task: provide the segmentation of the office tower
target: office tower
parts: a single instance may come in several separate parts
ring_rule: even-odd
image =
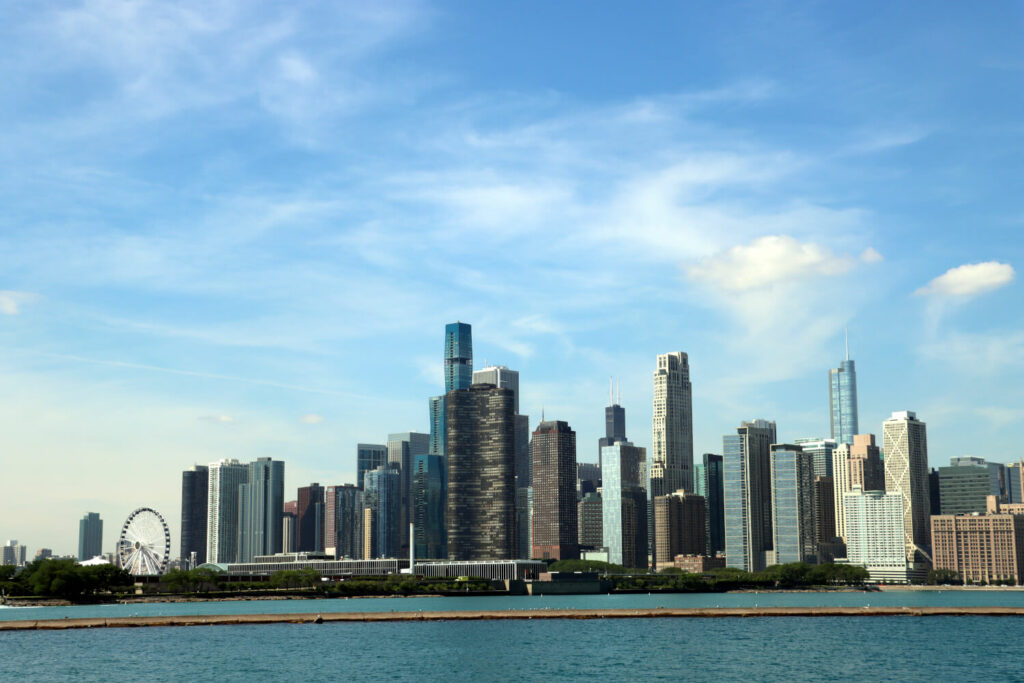
[[[795,439],[794,444],[800,446],[804,452],[811,454],[813,459],[814,473],[814,477],[824,476],[833,477],[833,454],[838,444],[834,439],[810,438]]]
[[[603,448],[618,442],[624,442],[627,440],[625,426],[625,411],[621,404],[621,392],[620,390],[618,400],[613,397],[611,385],[609,391],[609,404],[605,409],[605,436],[599,439],[599,458],[598,462],[600,465],[600,454]]]
[[[1021,472],[1024,467],[1024,460],[1019,460],[1018,462],[1006,464],[1006,469],[1007,485],[1006,502],[1013,503],[1024,503],[1024,478],[1021,477]]]
[[[191,569],[206,562],[207,537],[207,516],[208,470],[206,466],[196,465],[182,473],[180,559]]]
[[[428,454],[430,435],[422,433],[409,432],[389,434],[387,443],[388,453],[388,463],[391,469],[397,469],[400,475],[400,497],[399,501],[400,539],[399,554],[404,557],[408,555],[409,547],[409,525],[412,519],[411,508],[412,484],[411,485],[412,461],[414,456]]]
[[[442,395],[428,398],[428,413],[430,427],[428,452],[433,455],[445,456],[446,420],[445,397]]]
[[[240,528],[238,558],[238,562],[251,562],[255,556],[276,554],[282,552],[282,521],[283,517],[285,465],[283,461],[265,457],[248,464],[248,481],[240,487]]]
[[[400,544],[400,473],[384,465],[365,474],[363,495],[364,515],[364,559],[395,558],[399,556]]]
[[[772,539],[770,445],[776,442],[776,426],[774,422],[760,419],[742,422],[735,435],[723,436],[723,474],[725,537],[727,566],[747,571],[759,571],[765,568],[767,551],[773,550]]]
[[[47,559],[53,557],[52,549],[48,548],[41,548],[37,550],[34,560]]]
[[[4,546],[0,547],[0,565],[13,566],[23,566],[26,564],[27,546],[19,544],[17,540],[12,539]]]
[[[471,325],[459,322],[447,324],[445,330],[445,392],[468,389],[472,385],[473,363]]]
[[[576,491],[578,500],[588,493],[597,491],[601,484],[601,477],[599,465],[592,463],[582,463],[578,462],[576,466]]]
[[[532,461],[530,447],[529,415],[515,414],[514,419],[514,475],[516,488],[524,488],[532,486]]]
[[[519,414],[519,371],[512,370],[505,366],[496,365],[486,367],[480,370],[476,370],[472,372],[472,384],[490,384],[497,387],[510,389],[513,393],[514,414]]]
[[[448,559],[460,561],[510,559],[516,556],[514,452],[514,411],[512,390],[486,385],[475,385],[467,389],[453,390],[446,395],[447,421],[447,481],[448,491],[446,508]]]
[[[950,458],[950,466],[982,467],[986,469],[989,475],[989,489],[988,494],[1000,498],[1005,502],[1009,502],[1006,498],[1008,492],[1006,464],[988,462],[983,458],[972,456],[955,456]]]
[[[296,524],[297,529],[296,540],[296,548],[298,552],[324,552],[324,523],[325,519],[324,488],[317,483],[313,483],[308,486],[298,488],[298,494]]]
[[[645,486],[645,473],[646,449],[634,446],[628,442],[620,442],[602,449],[602,523],[603,545],[608,549],[608,562],[628,567],[647,569],[648,565],[648,526],[647,493]]]
[[[388,461],[388,449],[387,445],[358,443],[357,446],[357,480],[356,484],[359,489],[363,487],[365,473],[381,466],[386,466]]]
[[[678,555],[707,555],[706,506],[704,497],[679,490],[670,495],[655,497],[653,501],[656,535],[655,541],[657,562],[656,570],[674,566],[674,558]]]
[[[587,492],[579,502],[577,508],[578,525],[579,529],[578,537],[580,549],[594,550],[603,546],[603,519],[601,494],[596,492]]]
[[[992,582],[998,580],[1012,580],[1016,585],[1024,582],[1024,515],[998,514],[979,515],[941,515],[930,518],[934,569],[954,570],[964,583]]]
[[[297,513],[290,511],[284,511],[282,518],[282,552],[291,553],[297,552]]]
[[[904,535],[904,506],[902,494],[883,491],[865,491],[854,489],[844,495],[844,516],[847,521],[847,560],[849,564],[861,566],[867,569],[872,581],[894,581],[905,582],[907,578],[907,562]]]
[[[839,367],[829,370],[831,437],[839,443],[852,444],[854,435],[859,434],[855,362],[849,358],[849,349],[847,344],[846,360],[841,362]]]
[[[654,374],[654,389],[651,478],[652,496],[666,495],[680,489],[693,491],[692,404],[692,393],[687,353],[681,352],[657,355],[657,369]]]
[[[849,448],[848,457],[849,488],[858,487],[865,491],[885,490],[885,472],[879,449],[875,442],[875,436],[871,434],[856,434]]]
[[[717,553],[725,551],[723,469],[723,456],[709,453],[704,453],[700,462],[695,467],[695,493],[704,498],[706,509],[706,540],[707,554],[713,556]]]
[[[515,518],[516,536],[517,558],[524,559],[531,559],[533,543],[532,538],[533,492],[532,487],[515,489]]]
[[[905,542],[908,562],[916,562],[927,557],[927,550],[929,546],[929,491],[926,426],[924,422],[917,420],[915,413],[910,411],[894,412],[889,419],[883,422],[883,437],[885,480],[886,491],[903,495]],[[923,554],[914,552],[919,549],[924,551],[923,557],[917,557]]]
[[[228,563],[237,562],[238,541],[241,529],[239,515],[241,506],[240,487],[248,481],[249,468],[235,459],[225,459],[208,465],[207,522],[207,563]]]
[[[532,457],[534,509],[533,520],[533,543],[532,556],[541,559],[579,559],[576,483],[577,479],[576,446],[576,434],[565,421],[542,421],[534,432],[531,447]]]
[[[92,558],[102,553],[103,522],[99,514],[90,512],[85,515],[80,521],[79,526],[78,557],[79,561],[84,561]]]
[[[816,477],[814,483],[815,497],[815,541],[819,543],[829,543],[836,537],[835,508],[834,498],[835,494],[833,477]]]
[[[845,539],[846,535],[845,514],[845,494],[852,489],[850,481],[850,464],[851,444],[840,444],[833,453],[833,485],[834,515],[836,536]]]
[[[364,505],[363,498],[363,490],[351,483],[337,486],[328,486],[326,490],[325,533],[325,552],[337,559],[362,559],[362,521]]]
[[[928,476],[929,498],[929,515],[932,516],[941,514],[941,501],[939,477],[938,470],[930,467]]]
[[[446,558],[445,497],[446,490],[445,475],[445,460],[441,455],[424,454],[414,456],[412,480],[412,515],[414,527],[414,536],[413,540],[415,557],[423,559],[442,559]]]
[[[796,562],[813,562],[816,554],[814,502],[814,469],[813,456],[796,445],[786,444],[773,444],[770,448],[772,518],[772,533],[775,565]]]
[[[956,465],[938,468],[940,495],[940,515],[956,515],[974,513],[985,513],[987,496],[992,495],[988,468],[983,465]]]

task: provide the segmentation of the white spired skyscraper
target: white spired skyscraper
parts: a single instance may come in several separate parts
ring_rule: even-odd
[[[909,411],[898,411],[883,423],[883,439],[885,491],[903,495],[905,548],[908,563],[922,561],[921,551],[927,552],[930,548],[929,491],[929,481],[927,453],[926,424],[916,419],[916,413]]]
[[[654,386],[651,473],[651,498],[670,494],[679,489],[693,492],[693,441],[692,418],[692,392],[687,354],[682,351],[657,355],[657,369],[654,374]]]
[[[849,358],[849,347],[847,339],[846,350],[846,360],[842,361],[839,367],[829,370],[831,438],[841,444],[852,444],[854,435],[859,433],[858,422],[857,392],[855,362]]]

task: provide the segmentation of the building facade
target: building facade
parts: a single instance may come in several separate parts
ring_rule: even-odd
[[[587,492],[579,502],[577,507],[578,513],[579,546],[583,549],[595,550],[603,546],[603,530],[602,499],[601,494],[596,492]]]
[[[706,506],[707,552],[710,556],[725,550],[724,522],[724,498],[723,455],[704,453],[701,462],[695,465],[695,494],[704,497]]]
[[[963,583],[991,583],[995,581],[1011,581],[1018,585],[1024,583],[1024,515],[1005,514],[965,515],[943,515],[930,517],[934,568],[956,571]]]
[[[787,444],[772,444],[770,452],[773,551],[775,564],[784,564],[796,562],[814,562],[816,555],[814,485],[814,463],[812,454],[804,452],[799,446]]]
[[[364,559],[395,558],[400,556],[401,540],[400,493],[401,478],[398,470],[382,466],[367,473],[364,478],[363,501],[363,536]]]
[[[283,461],[266,458],[259,458],[247,466],[249,470],[247,483],[241,485],[239,494],[240,504],[240,526],[238,560],[242,562],[249,561],[257,555],[267,555],[282,552],[282,522],[283,518],[285,465]]]
[[[836,531],[834,495],[835,495],[834,483],[832,477],[815,477],[814,487],[815,491],[815,539],[817,543],[827,543],[832,541],[837,535]]]
[[[180,548],[179,558],[190,568],[195,568],[207,561],[207,523],[208,467],[197,465],[182,473]]]
[[[651,468],[650,472],[652,496],[666,495],[680,489],[693,491],[692,397],[688,356],[684,351],[657,355],[657,368],[654,374],[654,389]]]
[[[447,324],[445,330],[445,390],[446,394],[454,390],[462,390],[467,389],[472,385],[473,363],[472,340],[471,325],[459,322]]]
[[[865,491],[880,490],[885,490],[885,471],[879,447],[875,444],[875,434],[855,434],[848,452],[848,473],[850,488],[858,487]]]
[[[849,359],[847,354],[847,359],[841,362],[838,368],[829,369],[830,420],[831,428],[831,437],[838,443],[852,444],[854,435],[859,433],[855,361]]]
[[[239,515],[241,507],[240,487],[248,481],[249,467],[234,459],[225,459],[208,465],[207,522],[207,545],[206,558],[208,563],[225,563],[237,561],[238,543],[241,529]]]
[[[423,559],[446,559],[446,537],[445,514],[446,480],[445,459],[438,455],[426,454],[415,456],[413,462],[412,487],[412,504],[414,531],[414,547],[415,557]]]
[[[364,480],[364,476],[367,471],[374,470],[381,466],[386,466],[388,459],[388,449],[386,445],[382,444],[369,444],[359,443],[357,446],[357,487],[362,488]]]
[[[707,555],[706,506],[703,497],[680,489],[671,495],[656,497],[653,501],[656,535],[655,541],[657,562],[656,570],[675,566],[674,561],[678,555]]]
[[[400,556],[407,556],[409,549],[409,526],[412,521],[412,484],[413,458],[418,455],[423,455],[429,452],[430,435],[425,433],[407,432],[389,434],[387,442],[388,456],[388,464],[390,468],[399,472],[400,478],[400,510],[399,514],[400,524]]]
[[[565,421],[542,421],[534,432],[531,445],[532,457],[534,511],[533,516],[533,540],[532,557],[539,559],[579,559],[576,482],[577,478],[576,447],[576,434]]]
[[[325,514],[325,489],[317,483],[313,483],[308,486],[298,488],[296,522],[297,532],[296,545],[298,552],[323,552],[324,548]]]
[[[89,512],[80,520],[79,527],[78,554],[79,561],[85,561],[102,554],[103,523],[100,514]]]
[[[871,580],[905,583],[909,576],[904,537],[904,504],[902,494],[882,491],[863,491],[858,488],[844,494],[844,503],[847,532],[846,542],[848,563],[866,568]]]
[[[929,512],[930,508],[927,449],[926,423],[918,420],[915,413],[910,411],[893,412],[891,417],[883,423],[883,437],[885,484],[886,491],[903,495],[905,539],[908,562],[926,561],[930,542]]]
[[[603,544],[608,553],[608,562],[628,567],[647,569],[648,565],[648,518],[645,474],[646,449],[634,446],[628,442],[620,442],[602,449],[602,524]]]
[[[795,439],[794,444],[800,446],[804,452],[810,453],[812,456],[815,477],[821,476],[825,476],[829,477],[833,476],[833,454],[838,444],[835,439],[809,438]]]
[[[766,553],[773,549],[772,541],[770,445],[776,442],[776,426],[774,422],[761,419],[742,423],[735,434],[723,436],[723,470],[725,546],[728,566],[746,571],[760,571],[766,567]]]
[[[328,486],[326,490],[325,503],[325,553],[337,559],[362,559],[362,545],[363,489],[352,484]]]
[[[987,498],[991,493],[989,470],[985,465],[958,465],[938,468],[941,515],[958,515],[985,512]]]

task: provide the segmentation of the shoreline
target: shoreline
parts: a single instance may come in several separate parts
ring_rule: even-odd
[[[445,611],[327,613],[315,614],[197,615],[0,621],[0,632],[105,628],[275,624],[286,623],[299,624],[397,622],[564,619],[707,618],[821,617],[974,616],[1005,617],[1024,617],[1024,607],[775,607],[753,608],[659,608],[645,609],[574,609]]]

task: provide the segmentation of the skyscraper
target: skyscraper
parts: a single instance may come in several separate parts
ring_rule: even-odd
[[[565,421],[542,421],[533,434],[532,446],[534,511],[533,516],[533,543],[532,556],[538,559],[579,559],[576,484],[576,434]]]
[[[833,478],[818,476],[814,480],[815,496],[815,542],[820,543],[829,543],[836,537],[835,510],[834,498],[835,492]]]
[[[472,373],[473,359],[471,325],[459,322],[447,324],[445,330],[445,389],[446,395],[449,391],[468,389],[472,383]]]
[[[362,559],[362,524],[364,503],[362,489],[352,484],[337,485],[326,488],[325,537],[325,552],[335,558]]]
[[[446,507],[448,558],[457,561],[508,559],[515,558],[514,408],[512,391],[488,385],[475,385],[467,389],[456,389],[446,395],[447,421],[447,479],[448,491]]]
[[[655,542],[658,570],[674,566],[674,558],[678,555],[705,555],[707,551],[706,538],[706,506],[703,497],[681,490],[669,495],[653,498],[655,525],[657,532]]]
[[[519,372],[500,365],[486,367],[480,370],[476,370],[472,372],[472,384],[491,384],[498,387],[510,389],[513,393],[514,414],[519,414]]]
[[[429,445],[429,454],[436,455],[444,456],[446,452],[445,444],[446,434],[446,420],[445,395],[430,397],[428,400],[428,408],[430,428]]]
[[[400,475],[397,470],[382,466],[366,473],[363,492],[364,520],[363,525],[365,559],[384,558],[395,558],[399,556],[401,536],[400,531]]]
[[[648,525],[647,492],[644,485],[646,450],[626,442],[619,442],[602,448],[602,529],[604,546],[608,549],[608,562],[628,567],[647,569],[648,565]]]
[[[704,498],[706,507],[707,545],[707,554],[713,556],[717,553],[725,551],[724,522],[723,456],[706,452],[702,457],[702,462],[695,466],[695,492]]]
[[[609,404],[605,409],[605,436],[599,439],[599,454],[598,463],[600,466],[600,454],[603,448],[618,442],[627,440],[625,426],[625,409],[620,405],[621,395],[617,398],[613,396],[611,385],[609,391]]]
[[[188,564],[188,568],[194,568],[206,562],[207,538],[207,525],[208,467],[197,465],[182,473],[180,559]]]
[[[237,562],[238,544],[240,529],[239,513],[242,507],[240,497],[240,487],[248,481],[249,468],[235,459],[225,459],[208,465],[207,524],[207,563],[226,563]]]
[[[1008,503],[1024,503],[1024,477],[1021,476],[1021,472],[1024,467],[1024,460],[1018,460],[1018,462],[1006,464],[1007,490],[1006,498]]]
[[[414,549],[416,558],[442,559],[446,558],[445,497],[446,492],[444,459],[441,455],[425,454],[415,456],[413,460],[412,487],[412,516],[414,527]]]
[[[834,451],[837,446],[837,442],[833,439],[809,438],[795,439],[794,444],[800,446],[803,451],[812,455],[815,477],[833,476],[832,465],[833,467],[832,456]]]
[[[883,491],[866,491],[856,488],[844,494],[844,516],[847,521],[847,557],[850,564],[862,566],[868,570],[871,580],[879,581],[886,580],[903,582],[907,581],[907,568],[906,551],[903,538],[904,516],[904,503],[902,494]]]
[[[680,489],[693,491],[692,400],[692,392],[687,354],[682,351],[657,355],[657,369],[654,374],[654,388],[651,481],[652,496],[666,495]]]
[[[308,486],[298,488],[298,494],[296,524],[296,548],[298,552],[323,552],[324,548],[325,514],[325,505],[324,488],[317,483],[313,483]]]
[[[849,450],[849,474],[850,488],[858,487],[865,491],[885,490],[885,472],[879,449],[875,442],[875,436],[871,434],[855,434]]]
[[[590,492],[585,494],[578,504],[577,509],[578,524],[579,530],[578,536],[581,549],[593,550],[603,546],[603,524],[602,501],[601,495],[596,492]]]
[[[981,465],[955,465],[938,468],[940,495],[940,515],[959,515],[973,513],[985,513],[987,506],[987,496],[992,495],[988,468]]]
[[[265,457],[248,464],[248,482],[240,486],[240,503],[241,507],[238,562],[251,562],[256,555],[268,555],[282,552],[282,523],[283,515],[285,463]]]
[[[771,486],[773,547],[775,564],[785,564],[795,562],[813,562],[816,554],[814,495],[814,466],[812,454],[804,452],[799,446],[787,444],[772,444],[771,448]]]
[[[79,525],[78,561],[88,560],[102,553],[103,522],[98,513],[89,512],[81,519]]]
[[[723,436],[723,473],[725,536],[727,566],[747,571],[758,571],[765,568],[767,551],[773,550],[772,538],[770,452],[770,445],[776,442],[776,426],[774,422],[759,419],[741,423],[736,435]]]
[[[378,444],[369,444],[359,443],[357,446],[357,479],[356,486],[362,489],[363,485],[365,472],[370,471],[388,463],[388,449],[386,445]]]
[[[400,537],[399,552],[402,556],[407,556],[409,548],[409,525],[412,518],[411,511],[413,456],[428,454],[429,448],[430,434],[410,432],[389,434],[387,443],[389,467],[398,471],[400,475],[399,522],[400,526],[399,533]]]
[[[885,490],[891,493],[898,493],[903,495],[905,543],[908,562],[918,562],[923,559],[917,549],[927,551],[930,545],[929,512],[930,508],[927,451],[926,423],[916,419],[916,413],[909,411],[898,411],[883,423],[883,439],[885,479]]]
[[[850,454],[851,446],[847,444],[840,444],[833,453],[833,465],[832,470],[835,534],[841,538],[846,539],[845,494],[851,490],[850,477]]]
[[[853,444],[853,435],[859,434],[855,362],[849,358],[849,349],[847,344],[846,360],[842,361],[839,367],[829,370],[830,410],[831,437],[839,443]]]
[[[529,416],[520,414],[519,390],[520,386],[519,372],[504,366],[487,366],[480,370],[472,371],[473,384],[490,384],[513,391],[513,398],[515,418],[514,443],[515,461],[515,476],[517,489],[532,486],[532,463],[530,449]]]

